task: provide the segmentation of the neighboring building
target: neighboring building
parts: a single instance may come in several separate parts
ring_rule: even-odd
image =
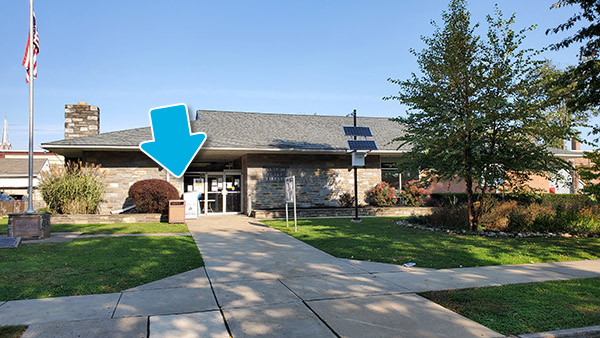
[[[558,176],[549,178],[538,175],[532,175],[526,185],[534,191],[542,193],[571,194],[579,193],[585,184],[579,179],[579,175],[575,171],[569,172],[565,170],[561,170]],[[576,168],[583,165],[590,166],[590,161],[584,158],[584,153],[580,148],[580,142],[571,142],[572,150],[566,149],[550,148],[550,151],[556,156],[568,161],[572,166]],[[462,181],[438,182],[432,183],[426,190],[427,194],[434,193],[463,193],[466,189],[466,184]],[[503,191],[501,185],[495,190],[490,191],[500,193]]]
[[[181,179],[173,177],[138,149],[139,143],[153,139],[150,127],[131,129],[99,134],[99,107],[80,103],[76,105],[65,105],[65,139],[42,144],[43,148],[62,155],[68,160],[81,160],[85,162],[100,164],[106,176],[107,190],[100,208],[103,214],[128,206],[127,194],[130,186],[138,180],[154,178],[170,181],[181,193],[192,191],[202,192],[201,206],[204,213],[238,212],[249,213],[253,210],[283,208],[284,204],[284,177],[296,175],[298,207],[337,207],[339,195],[346,192],[353,193],[354,183],[351,161],[342,127],[353,125],[352,117],[253,113],[200,110],[196,112],[197,120],[191,122],[192,132],[206,132],[207,140]],[[402,134],[401,125],[386,118],[358,117],[358,126],[370,126],[379,149],[368,154],[365,167],[358,170],[359,201],[364,204],[366,191],[382,180],[398,180],[391,165],[408,149],[399,147],[391,141]]]
[[[2,137],[0,145],[0,150],[11,150],[12,148],[12,146],[9,141],[8,136],[8,125],[6,115],[5,116],[4,122],[3,126]]]
[[[28,162],[29,154],[27,150],[13,150],[8,138],[8,125],[5,117],[2,135],[2,141],[0,144],[0,191],[19,199],[27,195],[28,185],[28,175],[29,169]],[[34,204],[36,208],[43,206],[44,204],[40,195],[36,188],[39,182],[39,177],[40,173],[49,169],[51,164],[64,165],[64,157],[57,154],[45,151],[34,151],[33,155],[34,159],[33,168]]]
[[[28,194],[28,159],[14,158],[0,158],[0,192],[10,195],[18,199],[20,199],[27,196]],[[33,164],[33,175],[34,197],[34,201],[41,201],[41,197],[36,188],[39,182],[40,174],[45,171],[49,170],[49,163],[48,159],[42,158],[35,158]]]

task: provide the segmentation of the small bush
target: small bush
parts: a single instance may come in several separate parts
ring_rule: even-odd
[[[51,165],[49,171],[41,173],[39,188],[43,198],[47,205],[47,209],[53,213],[64,214],[91,214],[97,212],[105,189],[103,178],[99,165],[87,164],[83,165],[80,160],[79,162],[67,162],[66,166]]]
[[[508,231],[509,216],[518,206],[517,201],[499,202],[492,199],[487,202],[480,220],[480,224],[487,230],[498,231]]]
[[[158,179],[147,179],[135,183],[130,187],[128,195],[136,206],[137,210],[144,213],[166,213],[168,210],[168,206],[169,200],[174,200],[179,199],[179,193],[175,187],[167,181]]]
[[[516,201],[500,202],[494,199],[489,199],[484,206],[482,215],[480,219],[480,229],[491,231],[501,231],[513,233],[537,233],[569,233],[573,235],[600,235],[600,205],[587,206],[587,202],[571,201],[567,205],[559,203],[555,200],[551,201],[546,200],[541,203],[532,203],[528,205],[520,204]],[[436,208],[431,215],[411,218],[411,222],[429,226],[453,229],[468,229],[468,212],[466,203]]]
[[[401,195],[402,200],[405,205],[414,206],[420,206],[425,204],[426,193],[424,189],[420,185],[418,180],[414,180],[412,181],[407,181],[404,186]]]
[[[373,188],[367,192],[367,200],[370,204],[378,206],[390,206],[396,203],[397,201],[394,188],[390,186],[387,182],[380,182]]]
[[[349,208],[354,206],[354,195],[353,195],[349,193],[344,193],[340,195],[338,200],[339,204],[343,207]]]
[[[444,228],[448,229],[463,230],[469,230],[468,213],[466,204],[461,204],[453,207],[435,208],[431,215],[427,216],[427,224],[431,226]]]
[[[493,199],[499,202],[508,201],[515,201],[521,205],[529,205],[533,203],[556,206],[561,205],[569,205],[574,204],[582,206],[591,206],[597,204],[590,197],[580,194],[552,194],[544,193],[538,194],[526,193],[508,193],[504,194],[496,193],[491,193],[486,195],[487,200]],[[468,198],[466,193],[434,193],[429,196],[430,201],[429,203],[433,206],[449,206],[458,204],[467,203]],[[475,201],[480,199],[480,194],[475,192],[474,197]]]

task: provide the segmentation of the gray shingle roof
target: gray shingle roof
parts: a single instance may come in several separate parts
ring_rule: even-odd
[[[560,157],[561,156],[583,156],[583,151],[576,151],[572,150],[549,147],[548,149],[551,153]]]
[[[28,158],[0,158],[0,177],[28,176]],[[33,173],[36,177],[40,172],[44,165],[48,160],[46,159],[34,159],[33,166]]]
[[[273,149],[296,150],[347,150],[346,140],[350,139],[343,135],[342,126],[349,126],[353,124],[353,117],[333,116],[254,113],[199,110],[200,120],[191,122],[192,132],[204,132],[208,135],[203,149]],[[149,127],[103,133],[96,135],[45,143],[41,146],[51,149],[63,146],[74,147],[103,146],[110,147],[119,146],[124,147],[133,146],[137,147],[141,142],[151,140],[151,131]],[[380,150],[397,150],[398,143],[391,144],[392,139],[402,134],[403,128],[397,123],[386,118],[358,117],[358,126],[370,126]]]

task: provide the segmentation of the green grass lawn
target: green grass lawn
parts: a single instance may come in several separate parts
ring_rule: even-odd
[[[189,233],[188,227],[184,224],[152,223],[119,223],[115,224],[51,224],[51,232],[81,232],[85,234],[131,234],[154,233]],[[0,234],[6,234],[8,218],[0,219]]]
[[[298,233],[293,233],[293,225],[287,231],[284,220],[264,221],[265,224],[285,232],[313,246],[337,257],[397,264],[415,262],[417,267],[444,268],[531,263],[575,260],[600,259],[600,238],[532,238],[526,239],[502,238],[492,238],[476,236],[466,236],[412,229],[396,225],[395,221],[399,218],[382,218],[363,218],[361,223],[351,223],[349,218],[309,219],[298,220]]]
[[[0,337],[3,338],[16,338],[21,337],[21,336],[24,332],[26,330],[27,326],[0,326]]]
[[[165,237],[132,237],[84,239],[66,243],[29,244],[23,245],[17,249],[0,249],[0,300],[9,300],[117,292],[179,273],[203,266],[203,261],[193,239],[187,236],[167,236]]]
[[[423,296],[434,301],[439,304],[505,335],[514,335],[596,325],[600,324],[600,278],[573,280],[491,287],[423,293]]]
[[[7,228],[8,218],[6,217],[4,218],[0,218],[0,235],[2,234],[6,234],[7,232]]]
[[[51,231],[56,232],[81,232],[84,234],[132,234],[155,233],[189,233],[188,227],[184,224],[152,223],[119,223],[115,224],[51,224]]]

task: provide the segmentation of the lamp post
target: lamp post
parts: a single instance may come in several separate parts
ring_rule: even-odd
[[[365,156],[369,151],[378,149],[375,140],[368,140],[367,137],[373,137],[372,130],[368,127],[357,127],[357,116],[356,109],[352,111],[353,121],[353,126],[343,126],[344,135],[352,137],[352,139],[347,141],[349,150],[352,156],[352,165],[348,170],[354,169],[354,201],[355,215],[351,222],[359,222],[361,221],[358,215],[358,176],[357,171],[359,166],[365,166]],[[364,140],[358,140],[358,136],[364,137]]]
[[[354,199],[355,215],[353,221],[354,222],[359,222],[361,221],[358,215],[358,191],[357,172],[358,166],[354,166]],[[353,113],[353,126],[357,128],[357,118],[356,109],[354,109],[352,115]],[[353,139],[357,141],[357,136],[354,136]]]

